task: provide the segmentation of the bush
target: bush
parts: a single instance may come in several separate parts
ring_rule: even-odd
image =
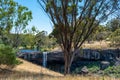
[[[92,66],[94,67],[88,68],[89,72],[94,73],[96,73],[101,69],[97,66]]]
[[[120,66],[110,66],[112,67],[108,67],[108,68],[104,70],[104,74],[107,75],[111,76],[120,77]]]
[[[3,64],[3,65],[12,66],[12,67],[15,66],[18,61],[16,59],[16,53],[15,55],[16,52],[12,47],[4,45],[5,44],[0,44],[0,65]]]
[[[111,45],[118,46],[120,46],[120,29],[118,29],[115,31],[109,36],[112,43]]]

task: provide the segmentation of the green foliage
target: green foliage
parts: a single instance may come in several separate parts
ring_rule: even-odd
[[[110,35],[110,39],[113,45],[118,46],[120,46],[120,29],[116,29],[116,31],[115,31]]]
[[[22,41],[20,46],[22,46],[26,48],[29,48],[26,46],[30,46],[30,48],[33,48],[35,41],[35,35],[31,34],[32,33],[29,33],[25,34],[21,34],[20,37],[22,38],[21,42]]]
[[[32,18],[32,14],[31,10],[30,12],[28,8],[23,6],[19,4],[13,0],[0,0],[0,37],[2,34],[2,40],[5,34],[7,37],[7,38],[11,39],[9,36],[11,30],[13,29],[15,30],[15,34],[17,34],[13,37],[15,38],[12,38],[11,42],[8,43],[11,43],[14,47],[18,47],[20,43],[21,39],[19,35],[26,27],[28,24],[28,23]]]
[[[87,40],[90,41],[94,40],[93,41],[95,40],[98,41],[106,40],[109,36],[111,33],[108,27],[102,25],[98,25],[98,27],[96,27],[96,28],[92,33]]]
[[[18,65],[23,63],[23,62],[17,59],[16,58],[15,65]]]
[[[15,55],[16,51],[16,49],[15,51],[12,47],[4,45],[5,44],[0,44],[0,65],[3,64],[9,66],[15,66],[18,61],[16,59],[16,53]]]
[[[29,8],[19,5],[18,4],[15,17],[17,18],[14,25],[15,25],[15,29],[17,32],[18,33],[19,33],[26,28],[26,25],[28,25],[28,20],[29,22],[32,18],[32,12],[27,9]]]
[[[115,18],[113,19],[107,23],[107,27],[109,27],[112,32],[113,32],[120,28],[120,19],[119,18]]]
[[[37,34],[39,32],[36,28],[35,26],[31,26],[33,27],[29,29],[25,29],[24,32],[23,30],[24,34],[19,34],[19,35],[21,38],[21,42],[20,46],[24,47],[25,48],[29,48],[33,49],[33,48],[35,45],[35,40],[36,42],[35,38],[35,34]]]
[[[98,72],[100,69],[98,66],[94,66],[90,68],[88,68],[89,72],[94,73]]]
[[[42,50],[43,51],[48,50],[55,47],[56,43],[56,39],[52,37],[47,36],[47,33],[44,31],[43,31],[39,32],[39,33],[35,35],[35,45],[37,45],[37,48]]]
[[[75,73],[79,73],[81,71],[82,67],[78,67],[80,68],[76,68],[74,72]]]
[[[112,67],[108,67],[108,68],[104,70],[104,74],[106,75],[113,76],[120,77],[120,66],[110,66]]]
[[[7,31],[9,32],[12,28],[13,26],[13,17],[15,12],[15,8],[17,4],[17,3],[12,0],[0,0],[0,7],[1,5],[0,10],[0,28],[2,28]]]
[[[110,66],[101,72],[103,73],[101,74],[109,76],[120,77],[120,66]],[[86,65],[90,73],[95,73],[100,74],[98,72],[100,69],[100,67],[95,64],[91,65]],[[73,72],[75,73],[79,73],[81,71],[82,67],[83,66],[76,68],[77,69]]]
[[[33,35],[35,31],[36,33],[36,29],[35,26],[32,26],[31,31],[32,29]]]
[[[94,65],[90,67],[89,64],[87,67],[89,72],[92,73],[96,73],[101,69],[99,67]],[[75,73],[79,73],[81,71],[82,67],[78,67],[80,68],[76,68],[74,72]]]
[[[108,76],[120,77],[120,66],[109,66],[109,67],[102,71],[102,73],[103,75],[107,75]],[[89,65],[86,65],[90,73],[96,73],[99,74],[98,71],[100,70],[100,67],[98,65],[95,64],[89,64]],[[82,66],[81,67],[76,68],[76,70],[74,71],[74,73],[79,73],[81,70],[82,69]],[[101,73],[100,74],[101,74]]]
[[[69,69],[71,65],[71,63],[73,59],[75,53],[74,52],[80,48],[85,41],[92,33],[99,24],[107,20],[107,19],[110,15],[115,14],[115,10],[116,11],[120,8],[118,8],[120,5],[117,4],[119,4],[119,0],[115,1],[107,0],[37,0],[40,5],[42,8],[48,15],[54,26],[54,30],[53,32],[54,36],[57,40],[59,43],[59,44],[63,50],[65,59],[65,74],[70,72]],[[73,53],[72,52],[73,50]]]
[[[87,63],[83,65],[79,66],[81,67],[76,68],[74,72],[77,73],[79,73],[84,66],[86,66],[89,72],[92,73],[96,73],[100,70],[99,63],[97,62],[93,62],[91,63]]]
[[[25,34],[21,34],[19,35],[21,38],[21,42],[20,46],[28,49],[35,49],[35,46],[37,50],[46,51],[44,50],[49,50],[55,47],[57,43],[56,44],[56,39],[53,37],[48,36],[47,34],[48,33],[44,31],[38,32],[40,31],[36,30],[34,26],[29,30],[27,30],[26,29]],[[12,34],[12,36],[15,36],[15,34]]]

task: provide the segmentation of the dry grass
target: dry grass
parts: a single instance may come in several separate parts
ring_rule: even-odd
[[[120,80],[120,79],[118,79],[107,77],[91,76],[85,76],[77,75],[73,76],[73,75],[64,76],[61,74],[47,69],[32,63],[26,61],[21,59],[18,60],[24,61],[22,62],[24,63],[17,66],[11,71],[10,70],[2,71],[0,73],[0,80]]]
[[[85,76],[61,76],[61,77],[58,77],[56,76],[56,77],[55,76],[48,76],[48,75],[38,75],[38,74],[34,74],[34,75],[33,74],[31,75],[28,73],[27,75],[26,73],[23,73],[23,75],[20,75],[20,76],[15,77],[15,74],[8,77],[0,78],[0,80],[120,80],[120,79],[117,79],[117,78],[110,78],[110,77],[98,77],[97,76],[95,77],[95,76],[86,76],[86,77]],[[29,75],[28,75],[29,74]]]
[[[64,76],[62,74],[52,71],[46,68],[40,66],[27,61],[20,59],[18,60],[20,60],[24,63],[22,64],[21,64],[15,67],[14,70],[17,71],[25,71],[33,73],[40,73],[53,76]]]
[[[37,65],[30,62],[24,61],[26,60],[18,59],[23,62],[23,63],[17,66],[12,70],[8,70],[0,71],[0,80],[19,80],[17,79],[22,80],[27,80],[25,79],[26,77],[27,79],[28,80],[30,80],[30,78],[33,78],[32,80],[34,80],[34,78],[38,78],[40,78],[44,76],[45,77],[59,77],[64,75],[61,74],[50,70]]]
[[[106,41],[102,40],[104,41],[93,41],[92,43],[84,42],[82,46],[82,48],[97,49],[108,49],[109,47],[109,49],[114,47],[110,47],[110,43],[112,42]],[[51,50],[52,51],[61,51],[61,48],[59,47],[57,47]]]
[[[67,76],[58,78],[54,77],[56,78],[43,78],[43,80],[120,80],[120,79],[107,77],[103,77],[93,76],[83,76],[77,75],[79,76]]]
[[[85,42],[82,46],[84,48],[97,49],[106,49],[110,48],[109,44],[111,43],[108,41],[95,41],[91,43],[89,43]]]

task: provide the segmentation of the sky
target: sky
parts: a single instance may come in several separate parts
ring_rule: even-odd
[[[32,14],[33,18],[27,27],[28,29],[32,27],[33,26],[34,26],[40,31],[44,31],[42,30],[47,31],[48,34],[52,32],[52,24],[46,13],[42,10],[40,6],[37,2],[37,0],[13,0],[19,3],[18,4],[22,5],[26,7],[31,11],[32,11]]]

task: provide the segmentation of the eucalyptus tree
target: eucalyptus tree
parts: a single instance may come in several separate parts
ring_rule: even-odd
[[[17,4],[18,3],[16,3],[11,0],[0,0],[0,28],[2,31],[5,30],[8,32],[10,32],[11,29],[13,25],[13,18],[15,10],[15,8]]]
[[[120,29],[120,18],[115,18],[113,19],[107,23],[107,27],[110,28],[111,31],[113,32],[117,30],[119,27]]]
[[[32,14],[31,10],[30,12],[28,8],[20,5],[18,5],[17,8],[15,16],[15,23],[14,27],[16,36],[15,37],[15,43],[14,41],[15,45],[14,44],[15,47],[19,46],[20,42],[19,34],[21,34],[24,29],[25,29],[28,24],[28,23],[32,18]]]
[[[39,33],[38,32],[37,28],[34,26],[30,27],[32,28],[26,29],[25,28],[24,33],[22,37],[23,41],[22,39],[22,44],[20,45],[25,46],[26,46],[27,49],[27,46],[30,46],[31,49],[33,49],[35,45],[35,40],[36,42],[35,38],[35,34]]]
[[[40,48],[44,48],[48,42],[47,39],[47,32],[46,31],[42,31],[38,33],[35,35],[35,43],[37,46],[38,51]]]
[[[75,55],[75,53],[77,53],[79,49],[84,42],[90,35],[99,24],[107,20],[110,15],[114,14],[118,10],[120,5],[119,4],[120,1],[118,0],[37,0],[41,7],[48,15],[48,16],[52,22],[54,26],[54,30],[53,30],[54,35],[57,39],[64,53],[65,67],[65,74],[71,73],[70,72],[70,68]]]
[[[34,35],[36,31],[37,32],[35,25],[34,27],[33,25],[31,29],[33,33]]]
[[[113,47],[120,47],[120,28],[117,29],[112,33],[111,34],[109,37],[111,42],[113,42],[111,44],[115,46]]]
[[[21,33],[25,28],[28,24],[28,23],[32,18],[32,14],[31,10],[30,12],[28,8],[18,4],[18,3],[12,0],[0,0],[0,29],[2,33],[3,36],[5,34],[2,32],[5,32],[9,34],[10,34],[10,32],[13,28],[15,31],[15,33],[16,35],[13,42],[15,47],[17,47],[19,45],[19,41],[21,41],[17,38],[19,38],[19,34],[21,34]]]
[[[6,43],[7,37],[7,36],[10,32],[11,28],[12,30],[13,24],[13,18],[15,10],[15,7],[17,4],[11,0],[7,1],[9,0],[0,0],[0,36],[3,43]],[[8,44],[8,41],[7,42]]]

